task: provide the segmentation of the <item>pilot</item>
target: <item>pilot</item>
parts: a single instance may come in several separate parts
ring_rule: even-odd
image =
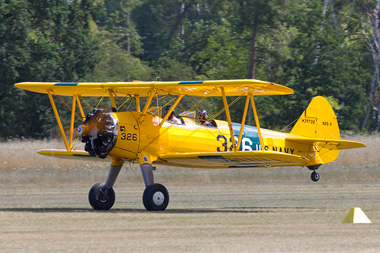
[[[208,116],[208,114],[206,110],[205,109],[201,109],[198,113],[198,118],[199,120],[201,125],[208,127],[212,127],[212,124],[207,120]]]
[[[176,117],[175,116],[175,111],[174,109],[166,121],[172,124],[178,124],[178,125],[182,124],[181,120]],[[171,105],[167,105],[165,108],[165,115],[169,112],[172,106]]]

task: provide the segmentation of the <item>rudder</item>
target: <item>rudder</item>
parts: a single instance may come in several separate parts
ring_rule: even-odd
[[[339,127],[336,116],[331,106],[327,100],[323,96],[318,96],[313,98],[309,105],[306,109],[302,114],[293,128],[290,133],[306,137],[315,138],[340,139],[340,134]]]
[[[290,133],[291,134],[312,138],[340,139],[340,133],[336,115],[328,101],[323,96],[318,96],[313,98],[309,105],[300,117],[293,128]],[[331,150],[326,148],[315,141],[314,145],[310,146],[309,155],[310,162],[307,166],[320,165],[333,161],[339,156],[339,150]]]

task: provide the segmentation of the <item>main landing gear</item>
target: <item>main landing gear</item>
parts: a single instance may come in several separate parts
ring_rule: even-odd
[[[320,177],[320,175],[316,170],[321,166],[319,165],[314,165],[312,166],[308,166],[309,169],[313,171],[311,174],[311,180],[315,182],[319,181]]]
[[[116,180],[123,165],[123,162],[116,161],[112,161],[108,175],[105,183],[98,183],[93,186],[90,190],[88,195],[90,205],[96,210],[109,210],[113,205],[115,201],[115,193],[113,189],[113,186]]]
[[[146,187],[146,188],[143,194],[143,203],[147,211],[161,211],[165,210],[169,203],[169,194],[167,190],[163,185],[154,183],[153,168],[151,164],[142,164],[140,166]]]
[[[123,163],[118,161],[114,162],[113,160],[105,183],[98,183],[94,185],[91,189],[89,193],[89,202],[93,209],[98,210],[109,210],[113,205],[115,201],[115,193],[113,189],[113,186],[122,167]],[[146,210],[151,211],[161,211],[165,210],[169,203],[169,194],[167,190],[164,186],[160,184],[154,183],[153,168],[151,164],[144,164],[140,165],[146,188],[143,194],[142,200]]]

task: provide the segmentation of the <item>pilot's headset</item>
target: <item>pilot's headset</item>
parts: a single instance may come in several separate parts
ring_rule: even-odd
[[[208,114],[206,110],[205,109],[201,109],[198,113],[198,114],[201,113],[204,115],[204,119],[207,120],[208,118]]]

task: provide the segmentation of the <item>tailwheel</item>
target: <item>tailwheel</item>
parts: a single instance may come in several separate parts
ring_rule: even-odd
[[[97,183],[90,189],[89,194],[89,202],[93,208],[93,209],[98,210],[108,210],[112,207],[115,202],[115,193],[113,189],[114,188],[107,188],[104,183]]]
[[[161,211],[165,210],[169,203],[169,194],[167,190],[163,185],[159,184],[154,184],[147,186],[143,194],[143,203],[147,211]]]
[[[320,174],[318,172],[314,171],[311,173],[311,177],[312,181],[317,182],[320,178]]]

